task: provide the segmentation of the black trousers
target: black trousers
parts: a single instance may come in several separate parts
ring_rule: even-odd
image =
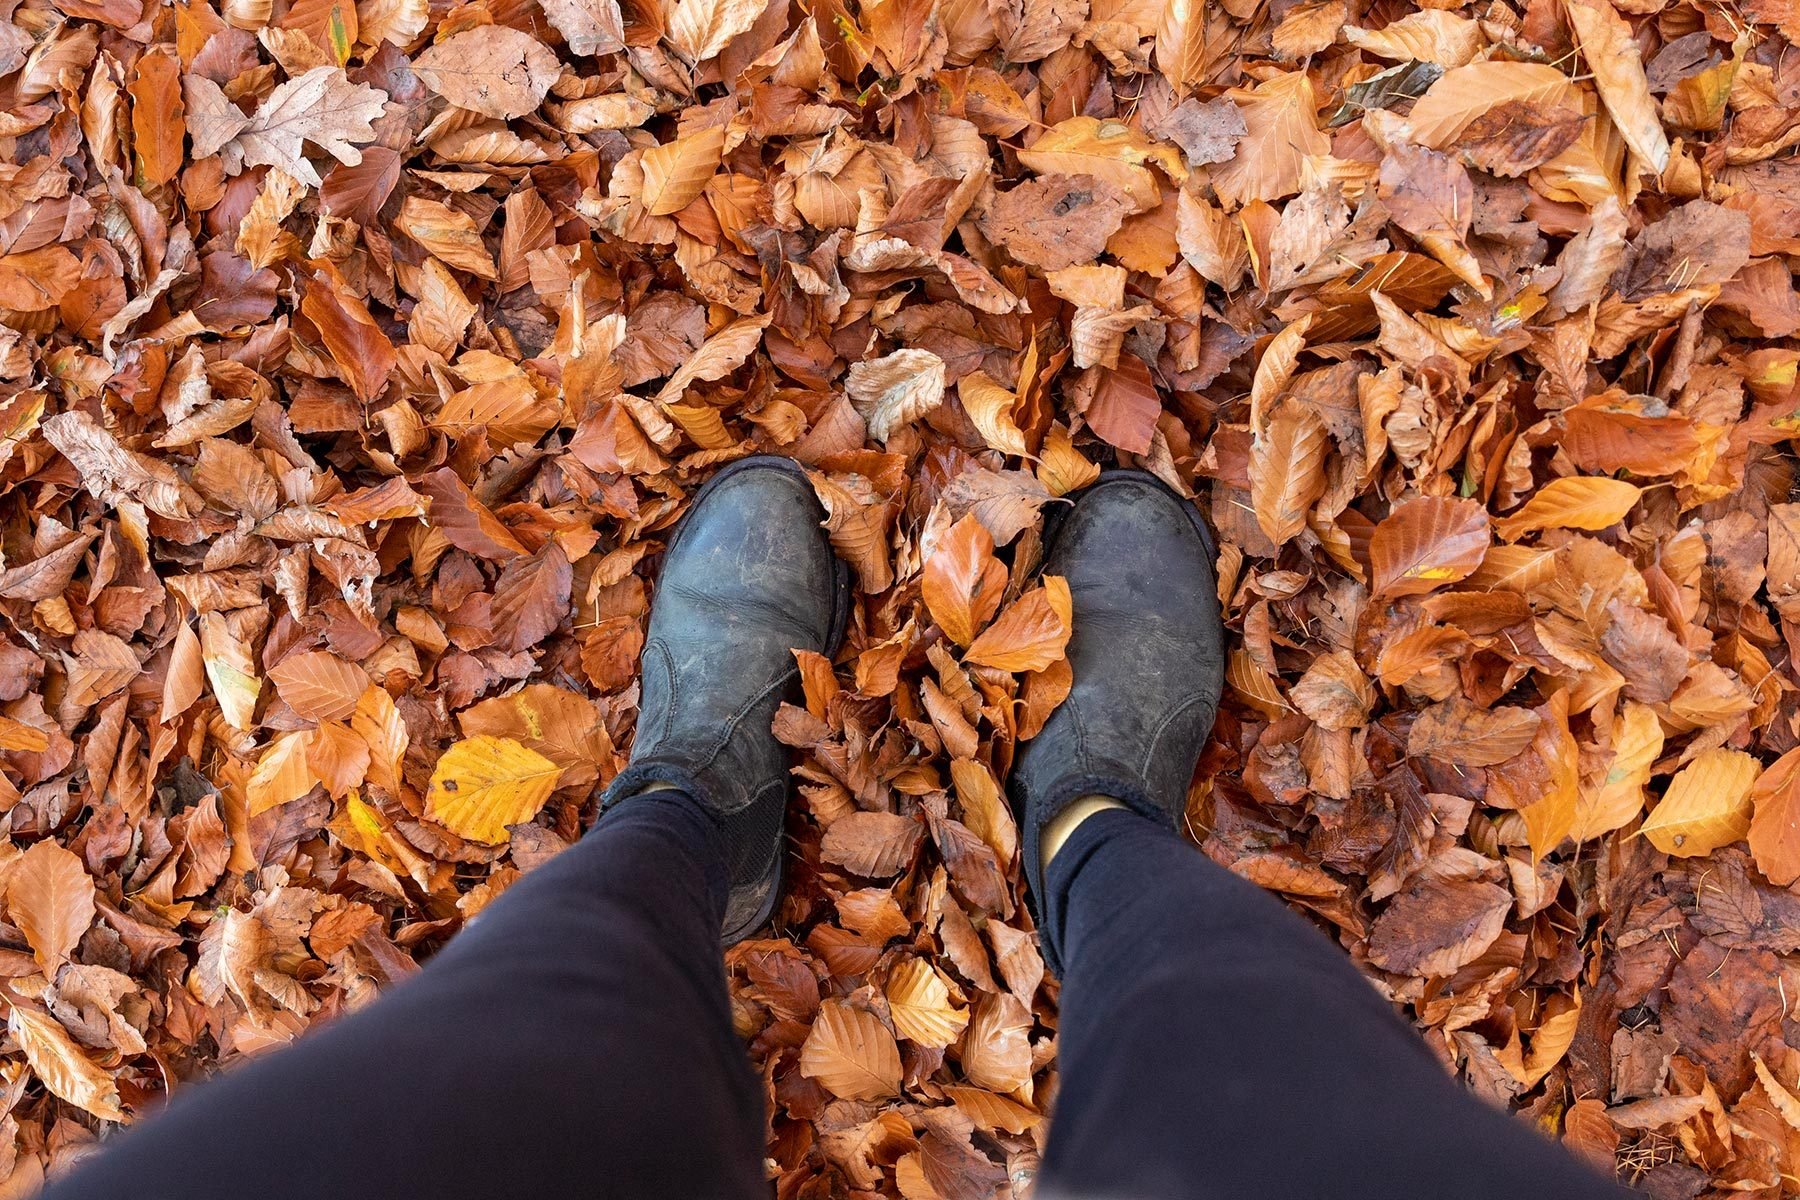
[[[505,1197],[764,1197],[762,1092],[732,1031],[717,934],[724,901],[724,848],[712,823],[687,797],[666,791],[629,800],[575,846],[519,882],[423,971],[374,1005],[184,1097],[47,1190],[50,1199],[438,1200]],[[1048,888],[1064,904],[1061,1086],[1038,1194],[1090,1197],[1617,1197],[1620,1192],[1534,1132],[1462,1091],[1329,942],[1274,899],[1210,862],[1176,836],[1124,811],[1089,818],[1053,862]]]

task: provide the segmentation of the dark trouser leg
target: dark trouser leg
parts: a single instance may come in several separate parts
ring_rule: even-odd
[[[581,842],[528,876],[496,901],[423,972],[368,1009],[178,1100],[45,1194],[51,1200],[211,1200],[321,1200],[447,1200],[464,1197],[764,1197],[761,1091],[731,1027],[718,939],[725,897],[725,853],[714,823],[685,795],[664,791],[625,802]]]
[[[1166,1197],[1515,1200],[1521,1197],[1620,1197],[1624,1194],[1537,1134],[1462,1090],[1329,941],[1270,896],[1208,860],[1176,835],[1128,811],[1107,811],[1085,820],[1052,861],[1046,880],[1049,903],[1062,906],[1060,953],[1066,966],[1060,1021],[1061,1084],[1042,1181],[1046,1195],[1145,1199]]]

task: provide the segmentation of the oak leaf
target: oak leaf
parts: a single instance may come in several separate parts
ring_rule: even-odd
[[[275,167],[309,186],[320,187],[322,179],[303,154],[303,143],[313,144],[342,163],[355,166],[363,160],[358,144],[377,140],[372,122],[381,117],[388,95],[364,84],[351,83],[340,66],[317,66],[275,88],[223,151],[228,161]]]

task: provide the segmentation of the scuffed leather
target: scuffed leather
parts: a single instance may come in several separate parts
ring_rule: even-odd
[[[1074,682],[1069,697],[1020,754],[1008,783],[1023,832],[1023,865],[1041,923],[1055,924],[1055,911],[1046,911],[1039,848],[1043,827],[1072,801],[1087,793],[1113,796],[1150,819],[1175,828],[1184,811],[1187,788],[1214,720],[1223,681],[1224,649],[1211,542],[1193,505],[1143,471],[1111,471],[1081,494],[1052,535],[1043,572],[1067,578],[1073,603],[1073,632],[1068,650]],[[1046,953],[1054,962],[1053,937],[1045,937]]]
[[[605,808],[657,781],[680,787],[720,819],[732,845],[732,893],[725,926],[728,939],[749,933],[772,906],[778,877],[783,810],[788,792],[788,754],[770,730],[777,707],[798,692],[795,648],[830,654],[841,633],[846,595],[841,569],[822,526],[825,514],[802,470],[788,459],[761,456],[733,464],[704,487],[669,545],[657,580],[642,660],[640,711],[629,764],[602,795]]]

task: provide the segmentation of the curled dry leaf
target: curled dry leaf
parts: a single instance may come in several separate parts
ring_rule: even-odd
[[[1500,935],[1513,898],[1505,889],[1482,881],[1431,878],[1415,884],[1397,896],[1372,927],[1368,945],[1369,961],[1386,971],[1413,976],[1446,976],[1482,955]]]
[[[885,443],[896,429],[925,415],[941,404],[945,393],[945,363],[929,350],[904,349],[879,359],[863,361],[852,365],[845,379],[845,391],[866,423],[870,436]]]
[[[21,1047],[32,1070],[53,1095],[103,1120],[124,1121],[117,1083],[110,1074],[94,1063],[73,1041],[59,1022],[34,1004],[13,999],[7,1027]]]

